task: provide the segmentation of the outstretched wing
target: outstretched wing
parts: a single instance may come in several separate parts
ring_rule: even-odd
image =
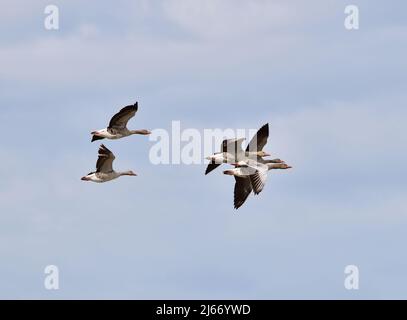
[[[99,154],[96,166],[96,172],[100,172],[107,173],[114,171],[112,165],[115,158],[114,154],[107,148],[102,144],[99,149]]]
[[[234,208],[237,209],[242,206],[250,194],[252,190],[252,188],[251,183],[249,178],[244,178],[235,176],[235,181],[236,179],[234,190]]]
[[[254,136],[248,145],[246,149],[246,151],[253,151],[251,152],[257,151],[261,151],[267,143],[268,138],[269,134],[269,125],[268,123],[264,125],[263,125]]]
[[[242,142],[246,139],[245,138],[241,138],[239,139],[227,139],[222,142],[222,144],[221,148],[222,152],[226,152],[234,155],[243,152],[242,146]]]
[[[116,114],[114,115],[110,121],[108,129],[109,128],[119,128],[121,129],[126,128],[128,121],[133,117],[134,117],[138,109],[138,103],[137,101],[134,105],[130,105],[123,108]]]

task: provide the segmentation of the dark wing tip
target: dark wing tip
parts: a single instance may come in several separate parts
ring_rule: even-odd
[[[222,145],[221,150],[223,152],[227,152],[227,139],[226,139],[222,141]]]
[[[99,148],[99,153],[104,154],[108,154],[112,152],[103,144],[101,144]]]
[[[244,204],[247,198],[246,199],[242,200],[244,199],[235,200],[234,203],[234,209],[237,210]]]
[[[267,123],[261,127],[258,132],[264,135],[264,136],[268,136],[269,134],[269,123]]]
[[[138,109],[138,102],[134,103],[136,104],[126,106],[121,109],[118,114],[120,114],[120,115],[124,113],[135,111],[135,113]]]

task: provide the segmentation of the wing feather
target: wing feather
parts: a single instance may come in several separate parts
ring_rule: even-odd
[[[113,153],[107,148],[102,144],[99,149],[98,159],[96,165],[96,172],[99,172],[108,173],[113,171],[113,167],[112,167],[115,157]]]
[[[138,109],[138,103],[137,101],[134,105],[130,105],[123,108],[117,113],[114,115],[110,121],[108,129],[109,128],[119,128],[121,129],[126,128],[128,121],[133,117],[134,117]]]
[[[246,149],[246,151],[261,151],[267,143],[268,138],[269,134],[269,124],[267,123],[260,128],[254,136],[248,145]]]
[[[254,193],[257,195],[263,190],[266,182],[267,176],[267,170],[259,169],[254,174],[250,175],[250,179]]]
[[[241,207],[244,203],[250,194],[252,190],[250,179],[235,176],[235,181],[236,179],[234,190],[234,208],[237,209]]]

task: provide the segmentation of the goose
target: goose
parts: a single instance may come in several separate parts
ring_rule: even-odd
[[[253,137],[250,142],[247,146],[244,152],[241,145],[245,138],[237,139],[233,139],[223,140],[221,148],[222,151],[215,154],[206,158],[206,159],[210,161],[205,172],[205,176],[206,175],[218,167],[221,163],[238,163],[243,166],[245,159],[255,159],[259,160],[265,157],[270,155],[262,150],[267,143],[268,138],[269,134],[269,124],[267,123],[261,127]],[[278,164],[279,159],[274,159]]]
[[[140,130],[130,130],[127,128],[127,124],[130,119],[135,116],[138,109],[138,101],[133,105],[129,105],[123,108],[111,118],[109,125],[107,128],[91,132],[92,136],[92,142],[97,140],[106,139],[118,139],[135,134],[146,135],[152,134],[149,130],[144,129]]]
[[[239,167],[232,169],[224,171],[224,174],[233,175],[235,179],[234,194],[234,208],[237,209],[241,207],[244,203],[252,191],[256,194],[260,193],[264,186],[264,182],[259,182],[262,183],[261,191],[260,189],[258,180],[257,175],[258,170],[253,166],[246,166],[244,167]],[[277,169],[287,169],[292,168],[282,161],[281,163],[276,163],[266,162],[265,166],[267,167],[266,176],[268,170]]]
[[[249,161],[249,163],[244,166],[239,166],[233,169],[225,170],[223,173],[227,175],[232,175],[239,178],[246,179],[245,184],[250,183],[252,189],[255,195],[257,195],[263,190],[267,178],[267,174],[269,170],[278,169],[288,169],[293,168],[284,162],[278,163],[273,163],[265,161],[264,163],[260,163],[253,161]],[[235,198],[236,196],[236,185],[235,187]]]
[[[231,163],[236,162],[236,158],[238,157],[237,153],[240,152],[237,150],[242,150],[241,145],[245,138],[238,139],[227,139],[222,141],[221,148],[221,152],[217,152],[210,156],[205,159],[212,161],[208,165],[205,174],[206,175],[215,169],[223,163]]]
[[[101,145],[98,152],[98,159],[96,165],[96,171],[92,172],[85,176],[80,179],[83,181],[89,181],[99,183],[101,183],[113,180],[121,176],[127,175],[128,176],[137,176],[133,171],[129,171],[119,172],[114,171],[112,165],[115,158],[114,154],[107,148],[102,144]]]

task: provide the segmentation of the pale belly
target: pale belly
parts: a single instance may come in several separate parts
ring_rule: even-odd
[[[94,174],[90,177],[90,181],[97,183],[102,183],[110,181],[115,179],[119,176],[117,174],[101,173],[97,173],[99,174]]]
[[[130,132],[127,130],[119,130],[111,129],[110,132],[108,130],[105,134],[105,138],[115,140],[125,137],[130,135]]]

